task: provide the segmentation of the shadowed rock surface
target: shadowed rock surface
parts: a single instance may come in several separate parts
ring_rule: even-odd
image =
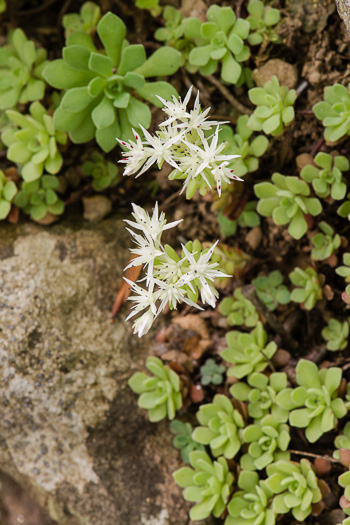
[[[94,226],[61,224],[48,228],[30,224],[16,226],[0,225],[0,469],[16,481],[61,525],[184,525],[188,523],[188,507],[184,504],[180,490],[172,480],[171,473],[181,465],[177,451],[171,447],[171,437],[166,421],[156,425],[148,422],[145,412],[138,409],[136,397],[127,386],[127,380],[134,371],[141,369],[150,350],[147,342],[131,335],[130,324],[124,324],[125,309],[111,326],[109,315],[128,255],[129,238],[122,221],[112,218]]]
[[[350,38],[350,0],[336,0],[337,7],[339,15],[343,20],[347,30],[347,32]]]

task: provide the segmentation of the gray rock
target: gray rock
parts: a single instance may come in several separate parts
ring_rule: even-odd
[[[347,32],[350,38],[350,0],[336,0],[337,8],[339,15],[342,19],[343,20],[346,27]]]
[[[127,386],[127,380],[134,371],[144,368],[145,359],[150,352],[150,343],[131,334],[130,323],[124,323],[126,306],[111,326],[109,319],[111,307],[128,257],[129,237],[121,221],[111,218],[97,225],[58,224],[49,228],[28,224],[17,226],[0,224],[0,468],[29,492],[59,525],[184,525],[188,523],[188,507],[183,501],[180,490],[172,480],[171,473],[181,465],[177,451],[171,447],[171,437],[166,421],[156,425],[148,422],[146,414],[137,407],[137,398]]]

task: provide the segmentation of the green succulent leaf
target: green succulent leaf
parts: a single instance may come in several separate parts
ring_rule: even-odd
[[[142,45],[130,45],[125,41],[126,29],[124,22],[117,16],[108,11],[97,23],[97,33],[104,47],[102,51],[96,49],[90,36],[83,32],[74,32],[69,35],[62,59],[55,60],[46,67],[43,73],[46,79],[52,86],[66,91],[54,116],[54,122],[59,130],[68,132],[72,141],[78,143],[88,142],[94,136],[103,150],[107,152],[116,146],[116,137],[126,140],[133,138],[132,127],[140,132],[140,125],[149,128],[151,117],[150,108],[133,95],[160,105],[157,95],[167,98],[177,94],[175,89],[165,81],[146,82],[145,78],[174,74],[180,65],[181,55],[178,50],[166,46],[157,50],[147,60],[145,51]]]
[[[175,416],[175,411],[180,409],[182,405],[182,398],[180,390],[180,380],[177,374],[166,366],[163,363],[158,357],[149,357],[146,362],[146,367],[154,376],[153,378],[143,373],[137,372],[130,378],[128,383],[130,387],[135,393],[140,394],[139,401],[139,406],[148,410],[148,414],[150,421],[156,422],[168,416],[171,421]]]

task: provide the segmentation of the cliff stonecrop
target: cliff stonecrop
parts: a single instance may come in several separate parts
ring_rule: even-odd
[[[135,372],[128,382],[130,387],[135,393],[140,394],[138,402],[139,407],[148,410],[148,414],[150,422],[156,422],[167,417],[171,420],[174,419],[176,411],[180,409],[182,405],[182,395],[180,389],[180,379],[178,375],[161,361],[158,357],[152,356],[147,358],[146,367],[153,375],[153,377],[141,372]]]
[[[173,74],[180,65],[180,53],[173,48],[163,47],[157,50],[147,59],[144,47],[140,44],[129,45],[125,39],[126,27],[123,21],[117,16],[108,11],[97,24],[97,33],[104,48],[103,52],[97,49],[91,36],[83,31],[69,34],[63,53],[63,58],[52,61],[45,69],[43,74],[47,82],[53,87],[66,91],[54,115],[54,124],[57,130],[68,132],[71,140],[75,143],[85,143],[95,138],[100,147],[107,152],[116,146],[115,137],[121,137],[125,140],[133,139],[132,128],[141,131],[140,125],[147,129],[151,121],[151,113],[149,107],[139,99],[145,99],[161,107],[157,94],[167,98],[177,94],[175,90],[169,83],[163,81],[147,82],[147,78]]]

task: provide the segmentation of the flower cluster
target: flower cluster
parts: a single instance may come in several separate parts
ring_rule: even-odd
[[[117,139],[127,151],[123,152],[124,159],[119,162],[126,164],[124,175],[136,174],[137,178],[150,168],[155,162],[160,169],[164,161],[174,168],[169,179],[184,179],[183,192],[186,188],[186,197],[190,200],[198,188],[204,192],[215,185],[220,196],[223,183],[228,184],[235,180],[241,180],[228,165],[232,159],[239,157],[241,155],[225,155],[221,154],[226,145],[225,141],[218,144],[220,127],[219,122],[207,120],[210,108],[202,111],[199,101],[199,92],[196,98],[193,109],[188,111],[187,107],[192,91],[192,86],[187,93],[183,101],[173,96],[173,101],[168,101],[158,96],[159,100],[164,104],[163,110],[169,117],[159,125],[159,129],[153,136],[140,124],[144,136],[144,140],[134,131],[135,140],[127,142]],[[216,126],[215,130],[212,134],[208,133]]]
[[[126,268],[142,265],[146,268],[146,277],[141,281],[146,280],[146,289],[126,278],[135,294],[129,298],[135,303],[130,314],[127,319],[140,312],[146,310],[134,323],[134,332],[140,337],[148,332],[155,318],[169,305],[170,309],[176,309],[178,303],[184,302],[199,309],[203,309],[196,304],[200,292],[202,302],[215,306],[218,293],[212,283],[218,277],[229,277],[217,269],[219,262],[211,262],[214,249],[218,241],[209,249],[203,251],[199,241],[189,242],[182,246],[181,259],[169,245],[163,246],[161,242],[162,232],[177,225],[181,221],[177,221],[167,224],[164,212],[159,215],[158,210],[158,204],[156,203],[152,217],[142,208],[132,203],[134,221],[124,220],[127,224],[137,230],[141,230],[143,236],[128,229],[132,235],[137,247],[130,250],[134,257]]]

